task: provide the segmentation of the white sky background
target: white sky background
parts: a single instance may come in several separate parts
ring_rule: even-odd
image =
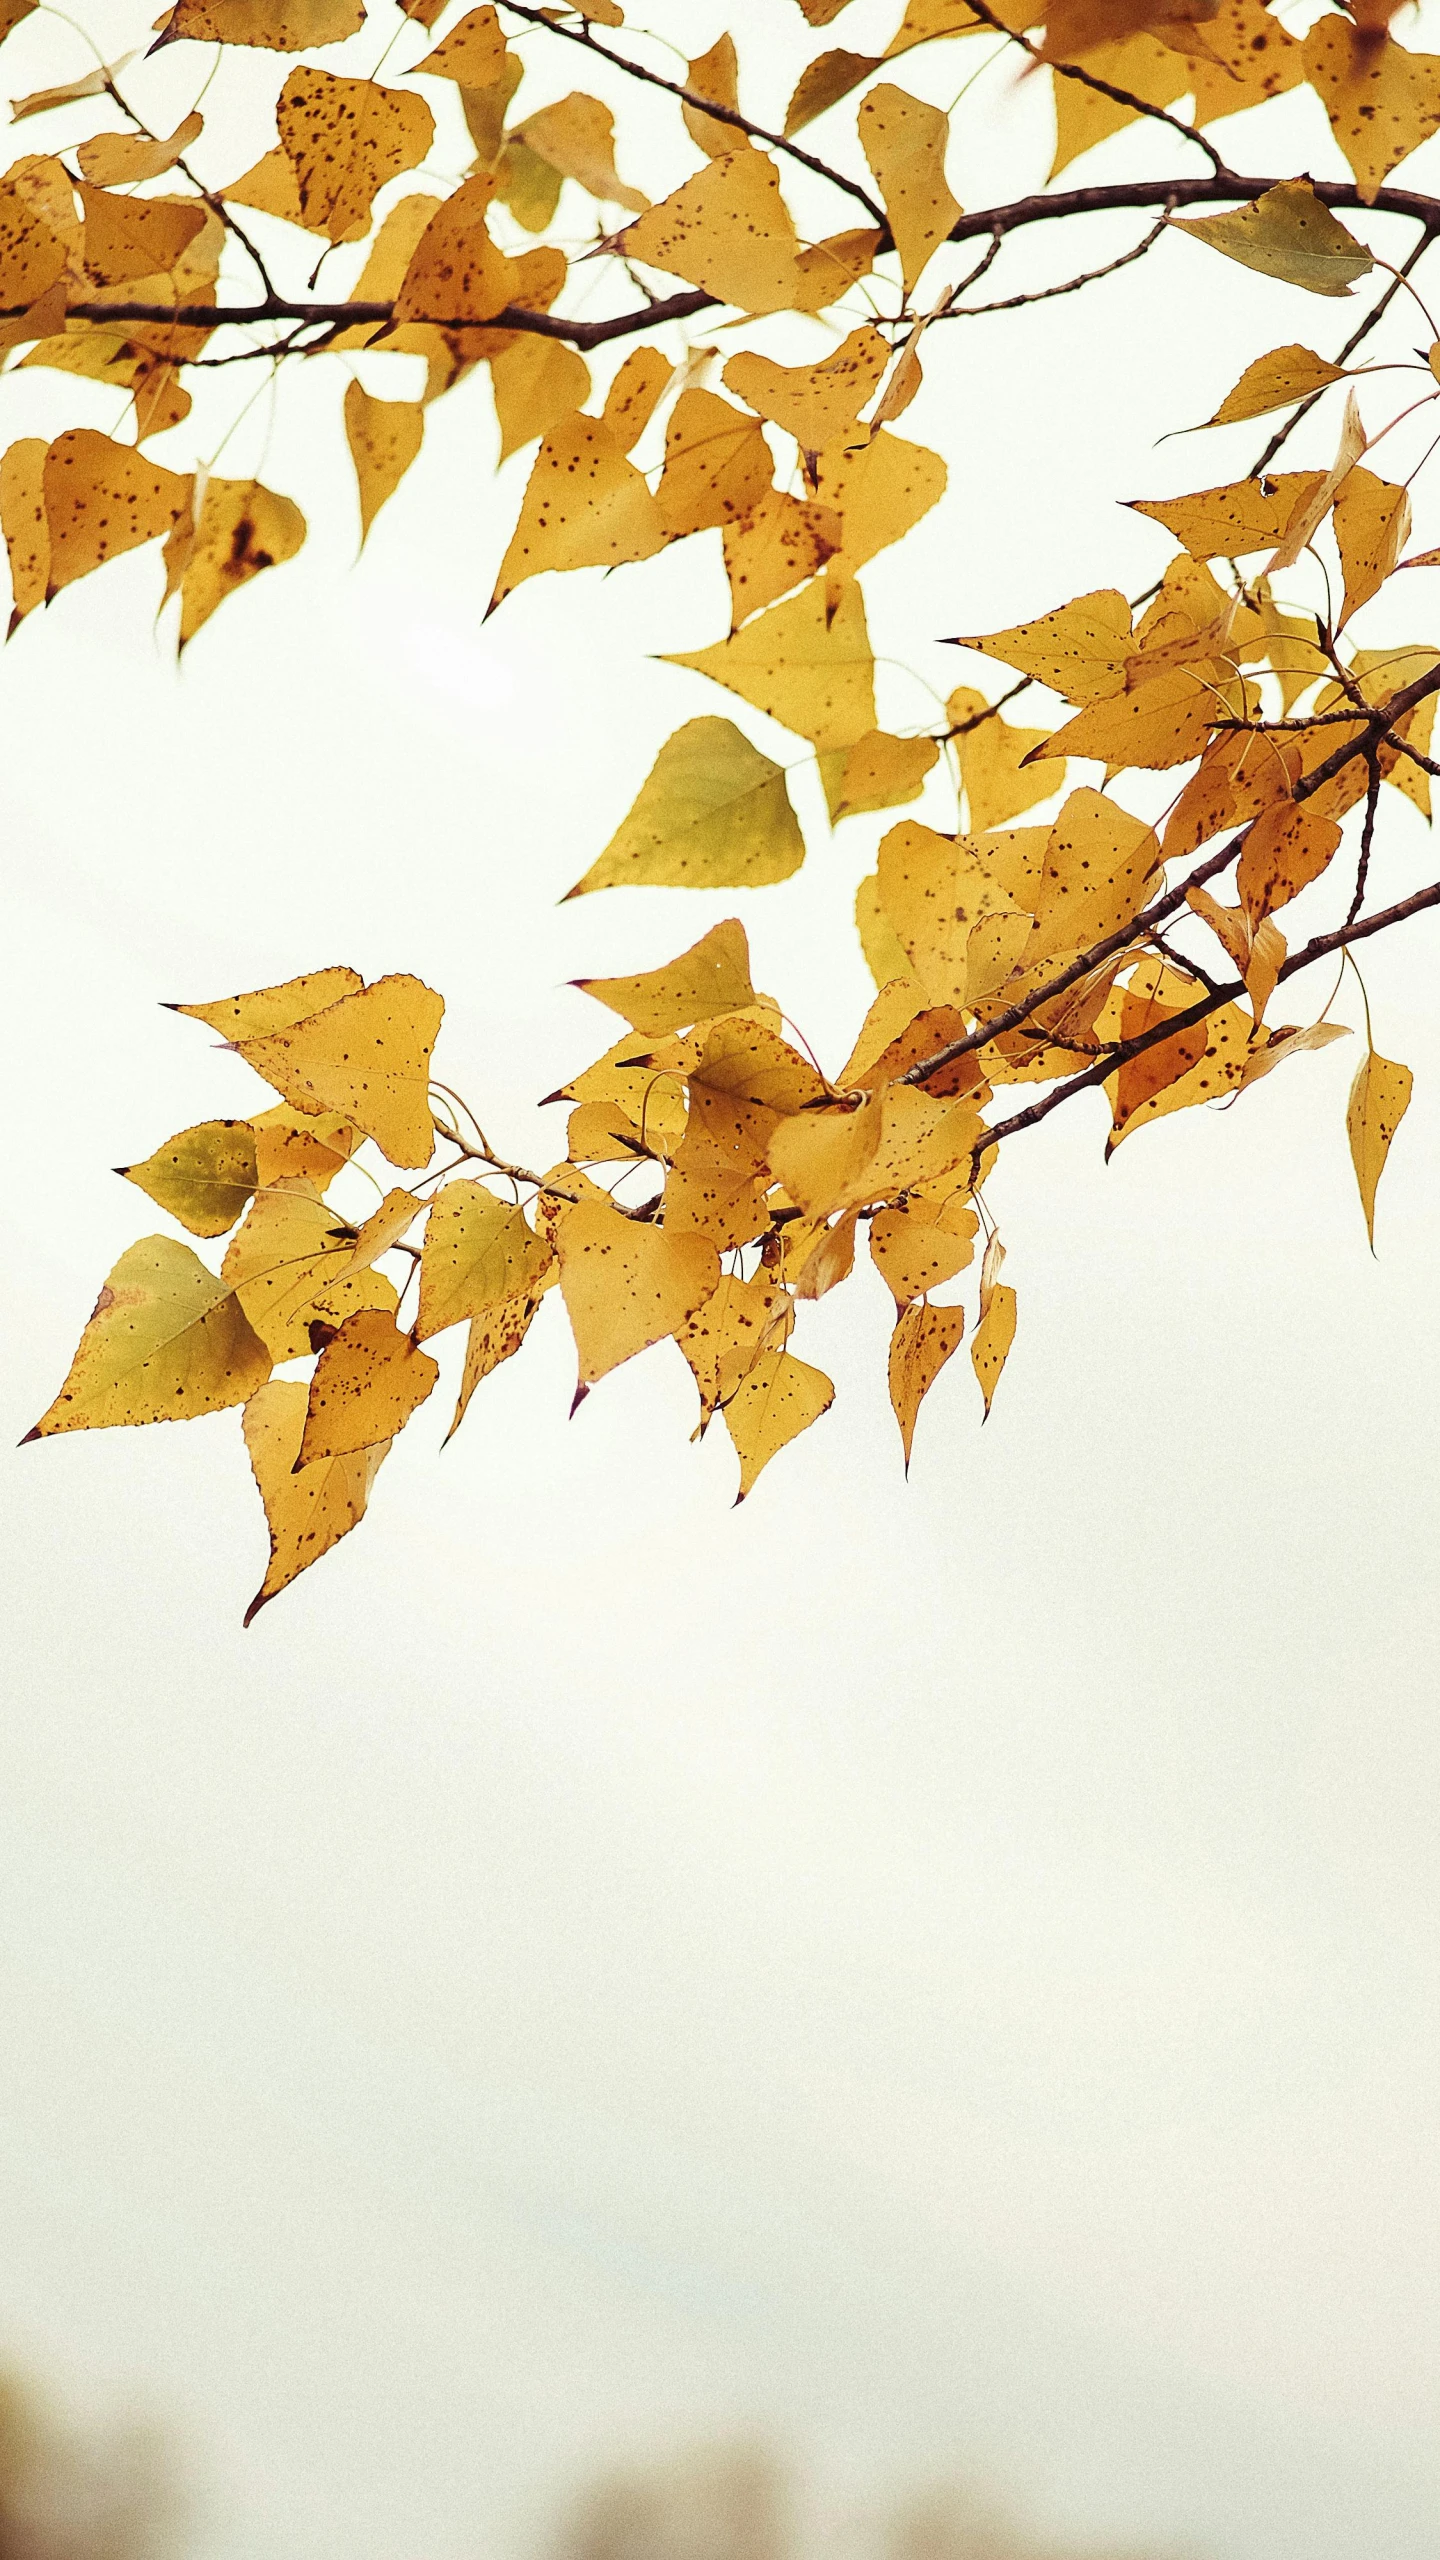
[[[1167,2541],[1218,2560],[1430,2560],[1437,2511],[1435,1314],[1436,922],[1366,959],[1379,1045],[1417,1070],[1369,1259],[1342,1128],[1354,1043],[1291,1064],[1229,1111],[1174,1118],[1103,1163],[1099,1097],[1016,1143],[994,1185],[1022,1310],[1017,1344],[986,1432],[963,1354],[927,1404],[907,1489],[883,1386],[888,1293],[863,1274],[801,1328],[840,1395],[738,1514],[721,1435],[690,1448],[693,1393],[676,1354],[649,1354],[566,1419],[574,1361],[556,1301],[439,1460],[443,1389],[386,1468],[363,1530],[241,1635],[266,1544],[237,1420],[65,1439],[5,1461],[11,1681],[0,1780],[0,2346],[89,2408],[145,2407],[191,2449],[205,2560],[437,2560],[526,2551],[561,2490],[602,2462],[748,2426],[770,2432],[833,2507],[944,2471],[982,2471],[1055,2530]],[[420,971],[449,999],[439,1067],[526,1161],[560,1153],[564,1116],[531,1105],[610,1037],[570,977],[656,963],[739,910],[757,967],[830,1062],[843,1058],[869,991],[847,907],[886,820],[851,821],[789,885],[744,899],[646,893],[560,906],[682,718],[723,710],[788,762],[798,743],[653,653],[704,645],[726,627],[717,535],[635,570],[534,582],[480,625],[530,457],[493,479],[494,424],[479,380],[431,412],[426,449],[358,566],[335,361],[258,404],[223,459],[299,496],[313,528],[302,560],[225,607],[176,674],[150,636],[159,561],[141,553],[34,618],[0,663],[0,798],[15,937],[7,980],[6,1409],[12,1442],[51,1397],[109,1262],[154,1220],[110,1172],[183,1125],[260,1099],[247,1070],[160,1009],[331,961]],[[1251,357],[1295,337],[1332,353],[1356,317],[1173,240],[1142,267],[1050,312],[937,330],[905,432],[948,453],[949,503],[865,577],[877,647],[946,688],[978,671],[931,636],[1015,621],[1095,584],[1146,585],[1171,546],[1114,504],[1243,472],[1256,427],[1154,448],[1161,433],[1209,414]],[[1049,111],[994,69],[957,116],[951,183],[970,205],[1044,180]],[[752,39],[751,109],[778,121],[806,36],[789,1],[669,12],[691,52],[729,23]],[[1237,165],[1340,167],[1310,97],[1222,129]],[[1007,249],[994,292],[1116,252],[1129,219]],[[694,165],[669,109],[643,110],[622,170],[658,193]],[[1376,895],[1431,877],[1426,831],[1389,792]],[[6,387],[7,438],[80,415],[74,388],[42,375]],[[1418,577],[1363,628],[1366,639],[1433,637],[1433,582]],[[952,44],[908,61],[901,78],[946,104],[980,53]],[[13,90],[81,65],[30,25],[5,50]],[[521,109],[575,85],[569,55],[537,38]],[[1150,136],[1125,135],[1078,178],[1172,165]],[[145,93],[182,111],[203,74],[177,47]],[[227,176],[270,137],[215,125],[208,168]],[[895,10],[857,0],[834,40],[885,39]],[[919,725],[928,698],[889,672],[881,717]],[[1294,456],[1326,459],[1338,421],[1322,412]],[[796,192],[814,230],[849,217]]]

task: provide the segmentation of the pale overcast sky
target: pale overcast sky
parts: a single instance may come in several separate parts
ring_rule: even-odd
[[[673,1354],[619,1372],[567,1423],[574,1358],[555,1302],[441,1458],[442,1399],[409,1430],[359,1534],[241,1635],[265,1543],[236,1418],[31,1447],[5,1464],[11,1677],[0,1739],[0,2347],[83,2409],[143,2408],[175,2433],[196,2476],[202,2560],[521,2560],[559,2493],[599,2463],[749,2427],[770,2433],[834,2501],[955,2471],[985,2474],[1049,2527],[1241,2560],[1434,2560],[1439,2502],[1436,1606],[1438,925],[1366,962],[1379,1043],[1417,1072],[1369,1258],[1342,1127],[1353,1043],[1292,1064],[1230,1110],[1169,1120],[1102,1167],[1099,1098],[1017,1144],[994,1185],[1021,1305],[1018,1343],[985,1433],[963,1357],[926,1406],[908,1488],[884,1394],[885,1291],[864,1278],[806,1319],[838,1404],[735,1514],[728,1452],[688,1446],[694,1395]],[[51,1397],[108,1264],[152,1220],[110,1172],[185,1124],[259,1100],[253,1078],[159,1001],[208,997],[332,960],[419,971],[448,996],[440,1069],[525,1158],[560,1151],[561,1119],[532,1105],[609,1037],[571,977],[659,961],[738,909],[757,967],[830,1061],[844,1056],[868,988],[845,908],[885,822],[853,822],[788,885],[747,899],[623,894],[559,908],[680,719],[737,705],[653,658],[724,628],[718,536],[616,577],[536,581],[480,625],[527,463],[493,479],[494,426],[478,382],[432,412],[427,450],[357,567],[333,363],[256,409],[227,455],[301,497],[313,531],[303,559],[224,609],[177,677],[149,636],[159,564],[145,553],[65,595],[0,661],[0,791],[13,941],[7,993],[6,1412],[13,1442]],[[1351,317],[1172,240],[1148,264],[1047,315],[939,331],[909,432],[948,454],[951,502],[866,578],[877,646],[942,687],[976,671],[931,638],[1017,620],[1095,584],[1145,585],[1169,547],[1116,503],[1245,470],[1255,430],[1155,447],[1162,432],[1208,414],[1250,357],[1294,337],[1333,351]],[[994,71],[959,118],[951,180],[970,202],[1044,178],[1047,112]],[[728,21],[760,34],[762,109],[783,105],[796,28],[755,4],[671,11],[695,51]],[[1310,99],[1228,129],[1235,160],[1335,165]],[[1395,802],[1378,887],[1430,877],[1425,829]],[[69,388],[7,385],[9,435],[70,422]],[[971,64],[943,46],[912,71],[944,103]],[[913,724],[926,698],[899,667],[883,671],[882,711]],[[1132,135],[1083,173],[1168,165]],[[1055,243],[1015,249],[1010,276],[1057,273]],[[1125,226],[1085,236],[1084,263],[1125,246]],[[894,15],[858,0],[849,46]]]

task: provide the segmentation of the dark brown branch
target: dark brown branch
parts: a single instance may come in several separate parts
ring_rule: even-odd
[[[1247,826],[1126,925],[1096,943],[1052,979],[971,1032],[915,1064],[897,1081],[920,1085],[939,1070],[1020,1025],[1116,954],[1145,940],[1152,926],[1166,922],[1185,902],[1189,889],[1217,876],[1238,856],[1248,831]],[[1439,664],[1371,713],[1368,723],[1354,722],[1359,734],[1342,745],[1294,785],[1292,796],[1297,803],[1311,797],[1358,755],[1371,755],[1392,728],[1421,701],[1440,691]]]
[[[1102,1083],[1128,1060],[1202,1022],[1221,1005],[1245,993],[1243,981],[1235,980],[1138,1034],[1019,1113],[991,1125],[973,1155],[976,1174],[983,1158],[1004,1138],[1037,1125],[1073,1096]],[[1288,958],[1277,975],[1280,982],[1359,941],[1440,905],[1440,881],[1369,917],[1354,920],[1327,934],[1320,935]]]
[[[597,36],[590,21],[576,29],[557,22],[548,10],[522,5],[522,0],[500,0],[503,7],[534,26],[574,42],[628,76],[670,94],[691,109],[733,127],[771,149],[777,150],[845,193],[864,208],[872,224],[887,229],[884,210],[862,185],[837,171],[784,136],[756,124],[738,111],[717,103],[618,52]]]
[[[271,296],[250,305],[162,304],[135,302],[72,302],[68,315],[106,326],[122,321],[212,331],[222,327],[263,325],[268,322],[290,322],[341,330],[353,326],[389,327],[394,319],[392,302],[309,303]],[[415,317],[416,323],[454,333],[473,328],[525,331],[558,339],[583,351],[714,307],[714,296],[699,291],[676,294],[643,309],[603,320],[584,321],[510,305],[483,320]],[[0,313],[0,318],[22,317],[24,306]]]

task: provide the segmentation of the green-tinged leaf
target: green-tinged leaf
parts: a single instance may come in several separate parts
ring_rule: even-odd
[[[257,1187],[256,1136],[247,1121],[219,1120],[198,1124],[178,1134],[141,1163],[115,1168],[194,1234],[209,1238],[224,1234],[234,1225]]]
[[[637,800],[607,848],[567,896],[574,897],[611,886],[756,887],[788,878],[804,860],[804,841],[789,800],[783,768],[754,746],[732,722],[716,716],[690,720],[666,742]],[[699,652],[692,665],[721,652]]]
[[[1274,187],[1240,210],[1190,221],[1177,221],[1172,226],[1253,270],[1327,297],[1348,296],[1355,282],[1373,269],[1373,257],[1317,198],[1308,180],[1295,180]]]
[[[244,1315],[233,1289],[209,1270],[188,1246],[170,1237],[152,1237],[133,1244],[112,1269],[89,1320],[60,1393],[28,1437],[35,1438],[75,1429],[110,1427],[191,1418],[244,1402],[270,1374],[271,1357]]]

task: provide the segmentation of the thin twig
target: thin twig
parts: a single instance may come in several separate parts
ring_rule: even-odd
[[[1165,212],[1141,241],[1103,266],[1083,273],[1063,283],[978,306],[954,303],[934,316],[939,320],[981,316],[1017,310],[1070,294],[1120,271],[1143,258],[1168,228],[1171,208],[1168,204]],[[981,268],[989,263],[988,255]]]
[[[1228,175],[1226,164],[1206,135],[1166,110],[1108,81],[1080,64],[1050,61],[1048,66],[1054,73],[1131,110],[1135,115],[1163,124],[1207,156],[1217,177]],[[967,0],[978,19],[1025,52],[1037,65],[1047,60],[1041,49],[1008,25],[988,6],[988,0]]]

